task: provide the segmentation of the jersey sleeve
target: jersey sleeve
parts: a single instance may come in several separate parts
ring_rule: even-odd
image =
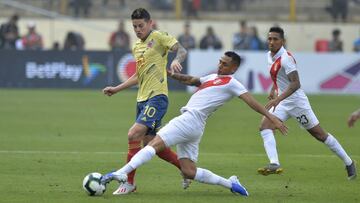
[[[289,73],[297,70],[295,61],[293,57],[288,55],[285,57],[283,57],[281,62],[286,74],[290,74]]]
[[[161,44],[168,49],[169,49],[173,46],[178,42],[176,38],[172,36],[165,32],[158,31],[158,38]]]
[[[234,96],[239,96],[249,91],[237,80],[233,78],[230,83],[230,87],[229,89]]]

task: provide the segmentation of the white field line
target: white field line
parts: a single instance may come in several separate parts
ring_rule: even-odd
[[[102,154],[106,155],[117,154],[127,154],[127,152],[108,152],[102,151],[104,152],[98,151],[91,152],[75,151],[34,151],[28,150],[30,151],[24,150],[0,150],[0,154],[53,154],[57,155],[62,154]],[[264,157],[267,155],[264,153],[205,153],[207,152],[201,153],[200,151],[200,156],[239,156],[260,157]],[[335,155],[327,154],[328,155],[322,154],[283,154],[282,156],[300,157],[307,158],[333,158],[337,157]],[[352,153],[351,157],[353,157],[360,158],[360,156],[358,155],[353,155]]]

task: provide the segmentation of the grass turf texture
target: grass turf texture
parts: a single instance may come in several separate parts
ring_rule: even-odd
[[[188,190],[182,190],[179,171],[174,167],[156,157],[138,170],[136,178],[138,189],[138,193],[119,197],[111,194],[117,187],[116,183],[110,183],[104,196],[98,197],[87,196],[82,188],[82,179],[90,172],[104,173],[123,166],[127,149],[127,131],[134,121],[136,93],[131,91],[122,93],[109,98],[102,95],[100,91],[78,90],[28,90],[0,89],[0,184],[1,202],[208,202],[360,202],[360,181],[347,181],[343,163],[321,143],[309,136],[305,130],[300,129],[294,120],[288,120],[289,135],[285,137],[277,133],[278,150],[284,171],[284,175],[271,175],[266,177],[256,174],[257,168],[268,163],[258,131],[260,116],[252,111],[240,100],[234,99],[216,112],[209,118],[206,130],[200,146],[199,166],[207,168],[220,175],[226,177],[236,174],[250,193],[250,198],[245,198],[233,195],[227,190],[219,186],[206,185],[194,182]],[[357,161],[360,168],[360,122],[352,129],[347,128],[346,121],[349,114],[360,106],[360,97],[354,96],[320,95],[322,96],[310,96],[310,101],[323,127],[334,135],[353,158]],[[179,114],[179,108],[185,104],[190,95],[182,92],[171,92],[169,109],[164,122]],[[264,95],[256,96],[263,104],[267,101]]]

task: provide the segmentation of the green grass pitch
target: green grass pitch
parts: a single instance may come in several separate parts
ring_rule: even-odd
[[[289,132],[288,136],[276,135],[280,160],[285,172],[281,175],[273,175],[265,177],[257,174],[257,168],[268,163],[258,131],[260,115],[254,112],[239,99],[234,99],[215,112],[209,119],[201,145],[198,165],[225,177],[235,174],[247,188],[250,194],[248,198],[233,195],[227,190],[219,186],[206,185],[194,182],[188,190],[183,190],[181,186],[181,178],[176,168],[157,158],[137,170],[138,193],[125,196],[112,196],[112,191],[117,188],[115,183],[110,184],[105,195],[98,197],[88,197],[82,189],[82,180],[88,172],[99,172],[104,173],[120,167],[124,164],[127,150],[127,131],[134,121],[136,92],[132,91],[123,92],[110,98],[103,95],[100,90],[28,90],[0,89],[0,202],[161,202],[277,202],[360,202],[360,180],[348,181],[342,162],[321,143],[314,139],[293,120],[288,121]],[[360,121],[350,130],[346,125],[347,118],[352,111],[360,107],[360,96],[310,95],[310,101],[323,127],[334,135],[353,158],[360,164]],[[179,114],[179,108],[186,103],[190,95],[183,92],[170,92],[170,106],[164,122]],[[265,105],[266,100],[264,95],[255,96]]]

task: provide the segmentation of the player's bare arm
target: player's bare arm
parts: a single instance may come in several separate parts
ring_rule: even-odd
[[[115,94],[120,91],[126,89],[135,85],[138,83],[137,74],[135,73],[134,75],[129,78],[124,82],[115,87],[111,86],[106,87],[103,89],[103,93],[108,96],[113,96],[111,95]]]
[[[292,71],[287,75],[290,82],[290,84],[286,90],[280,95],[270,100],[265,106],[266,109],[271,109],[269,108],[275,107],[283,100],[288,97],[301,87],[299,78],[298,73],[297,71]]]
[[[265,116],[266,117],[274,124],[275,128],[279,129],[282,134],[286,135],[287,133],[288,128],[277,118],[271,114],[254,98],[251,94],[247,92],[239,96],[239,98],[243,100],[247,105],[257,112]]]
[[[179,73],[174,73],[173,71],[167,70],[168,71],[168,75],[172,78],[177,80],[184,84],[192,86],[199,86],[201,85],[200,78],[194,77],[192,76]]]
[[[176,52],[176,56],[172,62],[170,66],[170,69],[175,72],[180,72],[182,69],[181,63],[185,60],[187,53],[186,49],[179,43],[177,43],[171,47],[170,50],[174,52]]]

